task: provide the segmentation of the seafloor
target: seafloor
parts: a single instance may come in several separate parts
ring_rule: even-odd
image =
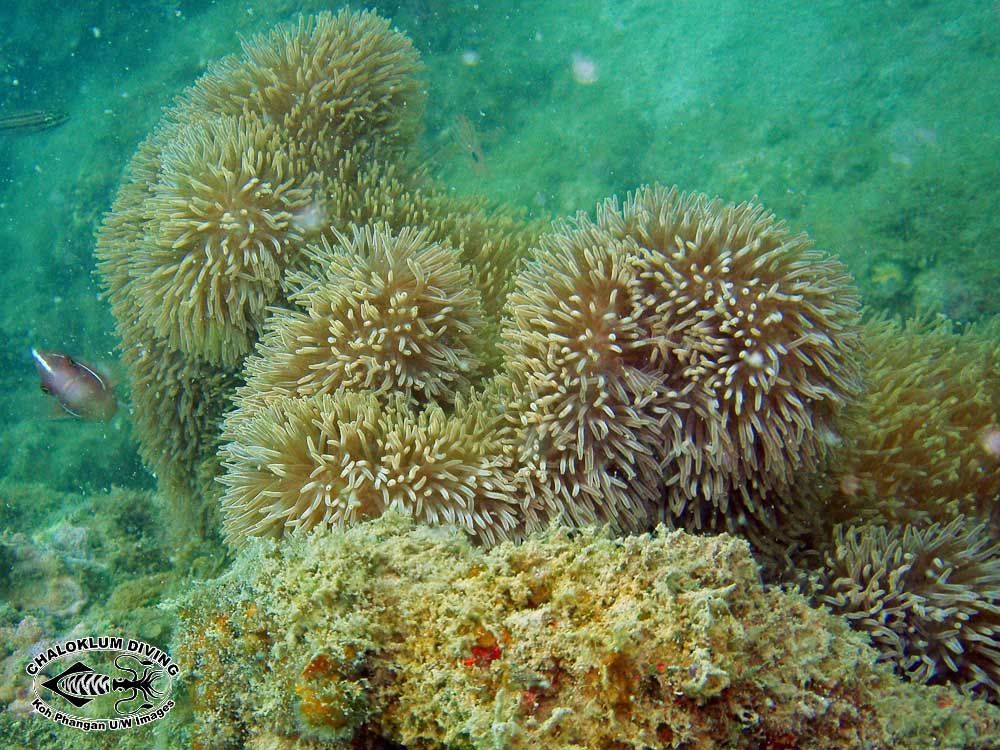
[[[429,105],[422,147],[427,167],[456,192],[514,204],[542,220],[591,210],[598,201],[655,180],[737,201],[756,196],[796,231],[807,231],[820,248],[840,257],[853,273],[867,310],[897,316],[940,312],[961,326],[1000,314],[1000,185],[1000,4],[994,2],[901,0],[878,3],[722,0],[718,2],[405,2],[368,4],[411,38],[423,58]],[[56,7],[38,0],[12,0],[0,7],[0,117],[39,109],[69,114],[64,125],[38,131],[0,130],[0,245],[6,266],[0,277],[0,714],[0,747],[116,746],[117,738],[54,734],[25,714],[23,660],[32,646],[49,638],[105,627],[168,643],[178,614],[158,605],[185,594],[194,578],[212,578],[227,566],[226,549],[207,543],[175,553],[153,478],[138,457],[126,409],[111,423],[53,419],[49,401],[39,392],[29,348],[65,350],[116,368],[115,327],[94,275],[94,237],[131,156],[170,102],[214,60],[239,49],[239,36],[261,32],[296,14],[340,7],[311,0],[221,0],[210,2],[96,1]],[[157,747],[175,747],[168,735],[159,734]],[[122,739],[147,748],[152,738]]]

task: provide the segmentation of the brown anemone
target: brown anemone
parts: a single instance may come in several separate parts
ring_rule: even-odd
[[[382,403],[372,394],[341,390],[308,398],[278,397],[245,418],[231,421],[221,453],[226,472],[221,479],[226,488],[222,504],[226,539],[236,547],[252,536],[278,537],[297,530],[347,525],[378,516],[390,509],[404,513],[426,524],[454,524],[473,537],[491,545],[512,535],[518,523],[502,440],[504,424],[493,400],[483,396],[459,397],[450,416],[433,404],[416,413],[399,397]]]
[[[655,186],[639,190],[622,205],[612,199],[598,207],[596,222],[583,215],[542,238],[536,258],[519,274],[509,301],[503,332],[506,361],[515,392],[511,413],[523,431],[518,473],[542,518],[559,513],[577,521],[598,519],[626,529],[643,526],[648,510],[679,526],[742,533],[761,547],[780,547],[811,524],[801,505],[813,503],[812,495],[801,491],[805,479],[820,468],[834,438],[834,418],[858,390],[858,297],[842,264],[813,251],[805,235],[794,235],[757,204],[726,204],[719,200]]]
[[[824,578],[823,601],[850,621],[852,626],[868,633],[883,660],[914,681],[925,683],[952,683],[997,702],[1000,698],[1000,546],[992,542],[983,525],[973,525],[958,517],[947,525],[894,527],[890,529],[873,525],[837,530],[834,553],[828,557]]]
[[[312,265],[307,271],[290,274],[290,285],[298,289],[288,297],[295,308],[275,310],[256,354],[246,362],[247,386],[241,390],[241,404],[245,413],[279,395],[309,396],[346,389],[371,392],[384,399],[397,395],[414,402],[451,402],[458,391],[468,391],[472,378],[480,367],[480,299],[467,268],[460,264],[457,252],[447,245],[431,241],[426,230],[408,227],[395,234],[384,224],[355,229],[352,237],[338,235],[335,243],[324,242],[305,251]]]
[[[994,534],[1000,530],[1000,425],[1000,327],[997,322],[971,327],[959,334],[948,320],[922,318],[902,323],[878,319],[865,324],[863,331],[866,391],[850,420],[845,454],[834,472],[838,511],[845,516],[874,514],[893,524],[924,520],[945,522],[962,515],[988,521]]]
[[[807,235],[793,235],[774,215],[755,202],[731,204],[707,196],[654,186],[639,190],[621,206],[611,200],[599,208],[597,224],[614,237],[635,244],[637,307],[633,315],[652,343],[651,363],[676,398],[666,418],[681,425],[680,439],[673,441],[665,457],[666,517],[687,527],[726,530],[758,537],[791,531],[782,527],[795,513],[801,481],[820,468],[836,438],[834,418],[858,393],[858,295],[843,264],[813,250]]]
[[[132,293],[157,336],[174,348],[207,361],[230,366],[238,364],[251,348],[268,306],[279,298],[283,273],[309,239],[316,237],[322,227],[307,218],[320,198],[317,185],[296,176],[277,132],[254,117],[238,118],[226,117],[192,123],[176,130],[160,154],[160,168],[144,206],[146,217],[146,239],[131,261]]]
[[[327,12],[306,16],[243,42],[243,56],[230,56],[214,64],[180,100],[171,116],[184,121],[201,112],[238,116],[254,115],[286,132],[289,156],[306,164],[311,171],[326,173],[348,149],[380,149],[384,154],[399,153],[413,143],[420,130],[424,109],[424,89],[416,77],[421,68],[419,56],[406,35],[392,29],[389,21],[372,12],[342,10],[335,15]]]
[[[542,238],[539,249],[516,277],[502,327],[503,347],[514,393],[510,413],[520,432],[517,466],[520,491],[529,498],[527,528],[543,527],[549,519],[562,517],[575,523],[607,522],[619,530],[637,530],[649,526],[649,506],[662,492],[658,445],[670,440],[659,420],[661,402],[671,397],[647,367],[651,357],[650,343],[635,317],[634,256],[631,244],[615,240],[581,217],[577,225],[564,225]]]

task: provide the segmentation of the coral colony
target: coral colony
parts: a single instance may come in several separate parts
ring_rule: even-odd
[[[995,515],[1000,459],[992,447],[1000,406],[1000,344],[990,328],[955,334],[944,322],[861,322],[860,300],[846,269],[755,202],[735,204],[654,184],[547,227],[529,222],[515,211],[453,196],[413,164],[424,106],[418,57],[408,39],[372,12],[312,16],[245,42],[243,54],[219,61],[181,97],[138,151],[99,236],[98,257],[130,372],[143,454],[172,502],[179,534],[220,534],[238,554],[234,569],[181,602],[177,653],[189,670],[195,747],[370,745],[391,741],[413,747],[922,747],[1000,732],[1000,609]],[[775,581],[813,581],[814,600],[761,584],[760,571]]]

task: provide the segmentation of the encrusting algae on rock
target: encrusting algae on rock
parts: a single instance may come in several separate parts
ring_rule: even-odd
[[[595,530],[551,530],[517,545],[504,543],[485,553],[454,531],[420,526],[391,514],[367,524],[270,543],[259,541],[241,555],[231,573],[201,587],[176,605],[183,625],[175,652],[191,670],[188,683],[196,710],[192,738],[195,747],[352,747],[352,742],[385,740],[413,748],[871,748],[984,747],[1000,740],[1000,710],[939,688],[905,685],[876,663],[876,653],[838,617],[811,607],[801,595],[764,588],[746,543],[729,536],[695,537],[679,530],[614,540]]]

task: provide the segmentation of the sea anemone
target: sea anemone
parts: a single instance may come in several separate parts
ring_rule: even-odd
[[[618,529],[632,531],[649,526],[648,507],[662,492],[658,446],[671,439],[658,419],[661,402],[671,396],[647,367],[652,355],[650,342],[635,318],[634,259],[630,243],[615,241],[582,217],[576,225],[564,225],[542,238],[538,251],[516,277],[501,330],[506,366],[514,391],[510,413],[520,431],[518,463],[519,488],[529,498],[527,528],[543,527],[550,518],[562,517],[575,523],[608,522]]]
[[[995,536],[1000,528],[1000,383],[1000,329],[996,322],[971,327],[958,334],[946,319],[919,318],[902,323],[881,319],[866,323],[863,332],[866,390],[850,421],[844,455],[833,474],[838,500],[837,510],[847,521],[851,515],[877,515],[889,523],[947,521],[962,515],[988,521]]]
[[[672,437],[665,460],[666,518],[685,527],[724,530],[747,535],[759,543],[770,533],[788,534],[787,524],[796,513],[802,481],[821,467],[836,437],[835,417],[858,393],[858,295],[842,263],[813,251],[808,236],[790,234],[784,224],[756,202],[729,204],[702,194],[686,194],[656,185],[639,190],[621,206],[612,199],[598,209],[597,224],[614,238],[634,244],[637,305],[632,315],[651,343],[651,364],[675,397],[665,419],[681,425],[679,439]]]
[[[625,529],[642,527],[650,510],[676,526],[741,533],[760,547],[780,547],[811,524],[801,506],[813,504],[804,480],[821,467],[835,438],[834,418],[857,391],[858,297],[842,264],[812,251],[805,235],[791,235],[773,215],[754,203],[736,205],[654,186],[639,190],[621,206],[614,198],[598,207],[596,222],[583,215],[542,238],[537,256],[519,274],[507,308],[503,331],[506,362],[516,395],[510,412],[523,431],[518,473],[541,518],[560,514],[575,520],[599,519]]]
[[[132,418],[142,460],[156,476],[171,505],[170,525],[176,534],[188,539],[203,536],[215,527],[216,507],[219,493],[211,475],[218,469],[216,455],[220,441],[219,433],[224,412],[231,404],[231,395],[241,380],[236,372],[189,359],[177,351],[166,347],[145,329],[140,327],[126,331],[122,345],[122,357],[131,378]]]
[[[352,238],[338,234],[335,245],[325,240],[305,252],[313,266],[306,271],[289,275],[289,284],[298,289],[288,297],[296,309],[274,311],[256,354],[246,362],[247,386],[240,391],[245,412],[277,395],[308,396],[345,389],[369,391],[384,398],[397,394],[415,402],[452,401],[457,391],[469,391],[470,381],[480,367],[480,299],[468,270],[459,261],[457,251],[446,245],[431,241],[426,230],[407,227],[395,235],[385,224],[354,229]]]
[[[542,232],[542,222],[527,222],[523,213],[504,206],[491,205],[483,199],[473,196],[457,196],[445,187],[426,177],[422,170],[409,168],[404,164],[382,160],[366,161],[354,150],[346,153],[334,170],[337,177],[331,184],[326,200],[332,222],[339,227],[384,222],[397,231],[409,225],[426,228],[432,240],[447,243],[459,250],[461,261],[471,269],[475,283],[481,294],[485,315],[491,319],[498,318],[510,289],[515,268]]]
[[[416,413],[399,397],[382,404],[373,394],[340,390],[308,398],[278,397],[249,416],[231,422],[226,435],[230,441],[221,450],[225,471],[220,480],[226,488],[222,503],[227,542],[238,547],[250,536],[278,537],[297,530],[350,525],[394,509],[427,524],[453,524],[489,545],[510,536],[517,525],[503,442],[503,422],[493,400],[487,396],[457,397],[452,416],[433,404]]]
[[[231,56],[215,63],[176,105],[171,117],[186,121],[203,112],[244,117],[250,113],[286,132],[289,156],[308,165],[309,170],[326,174],[346,150],[379,148],[385,157],[409,147],[419,133],[424,109],[424,92],[416,77],[420,70],[419,56],[409,39],[374,12],[341,10],[336,16],[328,12],[299,17],[298,22],[281,26],[243,42],[243,57]]]
[[[835,551],[827,559],[822,600],[849,620],[854,627],[868,633],[882,658],[899,672],[920,683],[952,683],[997,702],[1000,697],[1000,546],[990,540],[984,525],[972,525],[960,517],[946,525],[886,527],[872,525],[837,529]]]
[[[196,121],[176,130],[160,154],[160,169],[144,207],[147,214],[146,240],[131,261],[132,293],[155,334],[173,348],[214,363],[231,366],[239,363],[252,347],[268,306],[280,296],[282,275],[307,240],[316,237],[323,225],[306,225],[295,218],[315,200],[315,178],[297,177],[278,133],[254,116]]]

